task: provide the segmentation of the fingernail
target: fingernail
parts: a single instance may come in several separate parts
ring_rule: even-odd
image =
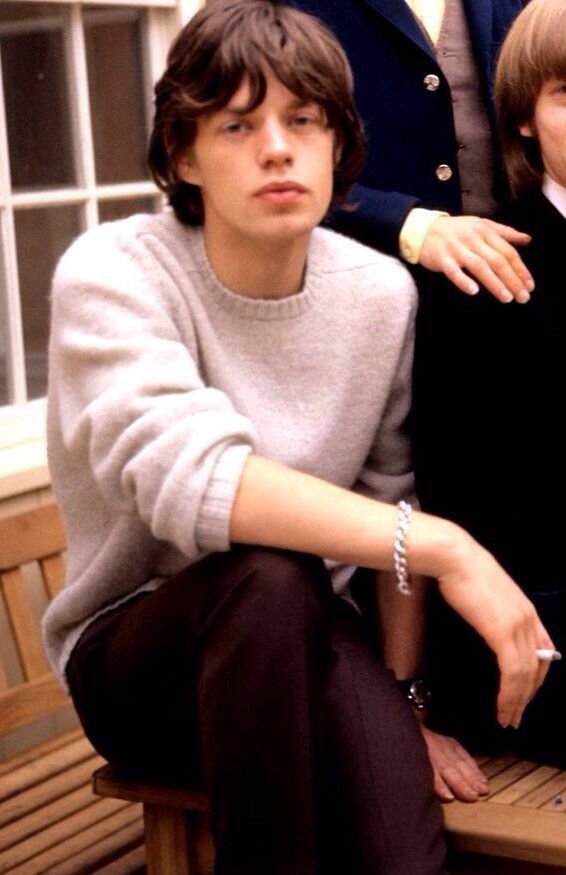
[[[530,292],[534,291],[535,287],[535,284],[534,280],[530,280],[526,285],[527,290]]]
[[[456,798],[455,797],[451,792],[447,791],[443,793],[443,799],[446,801],[452,801]]]
[[[516,299],[519,303],[523,304],[529,302],[530,300],[530,294],[526,289],[524,290],[520,290],[517,294]]]
[[[517,730],[519,729],[521,723],[521,719],[519,719],[516,721],[512,723],[514,729]]]
[[[468,294],[475,295],[479,293],[479,285],[473,281],[470,281],[467,287]]]
[[[499,721],[500,725],[503,729],[507,729],[509,727],[509,723],[507,722]]]
[[[500,296],[501,301],[505,303],[510,303],[513,299],[513,295],[506,289],[502,289]]]

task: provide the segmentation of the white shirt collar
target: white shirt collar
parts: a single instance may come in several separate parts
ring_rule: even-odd
[[[566,218],[566,188],[548,176],[548,174],[544,174],[542,189],[543,193],[558,211]]]

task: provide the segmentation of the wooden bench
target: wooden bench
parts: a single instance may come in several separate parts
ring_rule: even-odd
[[[206,796],[189,788],[144,784],[122,780],[109,765],[103,765],[79,730],[73,730],[0,764],[0,874],[37,875],[116,875],[140,870],[147,858],[147,875],[212,875],[214,862]],[[566,874],[566,772],[507,756],[479,760],[491,784],[487,800],[471,804],[453,802],[445,806],[445,820],[450,847],[474,855],[468,868],[454,868],[455,875],[495,872],[507,875],[542,875],[553,872]],[[56,507],[48,506],[0,522],[0,585],[21,665],[22,678],[10,686],[0,671],[0,734],[69,704],[67,699],[48,670],[39,640],[37,621],[26,594],[24,579],[28,561],[36,560],[48,599],[62,586],[64,537]],[[511,860],[510,868],[486,869],[484,854],[495,860]],[[94,767],[93,788],[99,799],[92,797],[88,779]],[[142,845],[141,806],[145,821],[145,851]]]
[[[445,805],[445,825],[450,845],[457,850],[535,864],[530,866],[513,865],[513,875],[543,875],[547,872],[566,873],[566,771],[520,759],[511,755],[504,755],[499,757],[476,759],[489,780],[489,795],[481,801],[471,804],[453,802]]]
[[[102,799],[92,795],[91,772],[103,763],[79,729],[71,729],[0,762],[0,872],[12,875],[123,875],[143,871],[145,854],[141,805],[117,799]],[[0,600],[2,627],[7,626],[8,635],[1,638],[0,687],[0,736],[19,730],[37,720],[69,708],[70,702],[49,669],[42,649],[38,622],[45,605],[63,584],[65,537],[55,504],[0,520]]]
[[[474,857],[455,858],[451,872],[488,875],[546,875],[566,873],[566,772],[507,755],[493,758],[477,758],[489,781],[489,794],[484,800],[470,804],[455,802],[443,806],[449,847],[457,851],[472,852]],[[102,796],[139,802],[144,805],[149,875],[210,875],[213,871],[213,851],[208,824],[208,800],[203,794],[181,789],[122,780],[110,766],[104,766],[94,774],[94,790]],[[492,858],[513,860],[510,869]]]

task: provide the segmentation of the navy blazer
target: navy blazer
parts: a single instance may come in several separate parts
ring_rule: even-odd
[[[351,212],[342,211],[333,215],[332,224],[340,230],[375,247],[391,253],[398,254],[398,234],[408,211],[416,205],[457,213],[461,211],[460,183],[457,166],[457,146],[449,87],[435,56],[433,48],[404,0],[294,0],[293,5],[322,19],[334,32],[347,52],[354,73],[356,102],[366,130],[368,145],[366,165],[349,199],[359,206]],[[506,31],[527,0],[463,0],[486,103],[492,121],[491,82],[495,57]],[[448,164],[453,170],[453,177],[444,183],[435,176],[435,169],[441,164]],[[436,91],[428,91],[423,80],[430,73],[438,75],[441,85]]]

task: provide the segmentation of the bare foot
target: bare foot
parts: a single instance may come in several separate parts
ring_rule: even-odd
[[[456,739],[434,732],[421,723],[421,730],[428,749],[429,756],[433,769],[435,790],[440,799],[445,802],[457,799],[468,802],[477,801],[480,796],[488,794],[488,785],[487,780],[474,760]]]

